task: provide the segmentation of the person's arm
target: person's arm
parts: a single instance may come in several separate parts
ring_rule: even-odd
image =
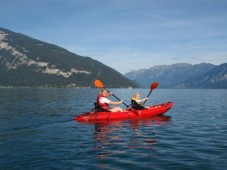
[[[113,93],[109,92],[107,93],[107,97],[109,97],[113,95],[111,94]]]
[[[123,101],[122,100],[117,102],[114,102],[104,97],[101,97],[100,100],[101,103],[107,103],[108,104],[115,105],[123,103]]]
[[[140,99],[138,100],[134,100],[139,104],[143,104],[140,102],[143,102],[148,99],[147,97],[141,100]]]
[[[117,105],[123,103],[122,99],[121,101],[116,102],[110,101],[109,104],[113,105]]]
[[[148,99],[147,97],[143,99],[140,101],[144,101],[143,102]]]
[[[144,100],[139,99],[134,101],[138,102],[136,103],[140,103]]]

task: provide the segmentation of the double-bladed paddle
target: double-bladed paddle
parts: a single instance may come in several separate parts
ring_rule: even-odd
[[[121,101],[121,99],[120,99],[108,90],[106,89],[102,82],[99,80],[95,80],[94,83],[95,86],[99,88],[105,88],[103,89],[107,90],[108,94],[109,93],[113,95],[111,96],[114,96],[117,100]],[[128,108],[130,109],[128,110],[130,110],[138,116],[140,115],[138,113],[135,109],[131,108],[129,108],[129,105],[127,105],[124,101],[123,104]]]
[[[147,96],[148,99],[150,95],[153,89],[154,91],[155,87],[156,89],[158,85],[158,82],[155,82],[151,84],[150,87],[150,91],[148,95]],[[145,100],[143,104],[144,105],[145,104],[147,100]]]

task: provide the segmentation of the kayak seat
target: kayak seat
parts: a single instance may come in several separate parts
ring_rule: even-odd
[[[105,109],[104,109],[101,107],[95,102],[94,105],[95,106],[92,110],[92,111],[97,112],[111,112],[109,110]]]

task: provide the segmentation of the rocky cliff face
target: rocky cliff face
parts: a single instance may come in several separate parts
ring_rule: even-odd
[[[25,48],[20,52],[18,48],[18,50],[14,47],[9,44],[9,43],[3,41],[8,39],[8,34],[2,31],[0,33],[0,48],[2,52],[5,51],[5,53],[8,53],[8,57],[0,56],[2,66],[3,65],[4,65],[6,70],[15,70],[22,66],[24,66],[36,68],[36,72],[44,73],[47,74],[51,74],[59,76],[63,76],[63,77],[67,78],[71,76],[75,73],[76,75],[77,73],[84,74],[91,74],[91,72],[84,70],[78,70],[75,68],[70,68],[70,70],[66,71],[61,70],[57,65],[54,65],[49,62],[45,62],[39,61],[41,59],[38,57],[35,59],[33,59],[29,58],[29,51]],[[44,44],[35,44],[41,46]]]
[[[84,57],[70,52],[58,46],[34,39],[22,34],[17,33],[1,28],[0,29],[0,86],[66,86],[87,87],[91,87],[93,83],[94,79],[100,79],[105,82],[106,85],[110,87],[137,87],[134,83],[126,78],[115,70],[89,57]]]

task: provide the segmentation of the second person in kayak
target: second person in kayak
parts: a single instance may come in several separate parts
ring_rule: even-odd
[[[142,99],[140,99],[140,93],[136,93],[136,95],[135,93],[131,99],[131,104],[132,108],[136,109],[137,110],[143,110],[146,108],[144,107],[142,102],[145,102],[148,98],[147,97]]]
[[[112,101],[107,98],[112,95],[110,94],[112,93],[108,93],[108,91],[104,89],[103,88],[97,98],[97,105],[99,110],[102,111],[118,112],[123,112],[123,109],[120,107],[118,107],[110,108],[109,104],[112,105],[117,105],[123,103],[123,101],[122,100],[117,102]]]

